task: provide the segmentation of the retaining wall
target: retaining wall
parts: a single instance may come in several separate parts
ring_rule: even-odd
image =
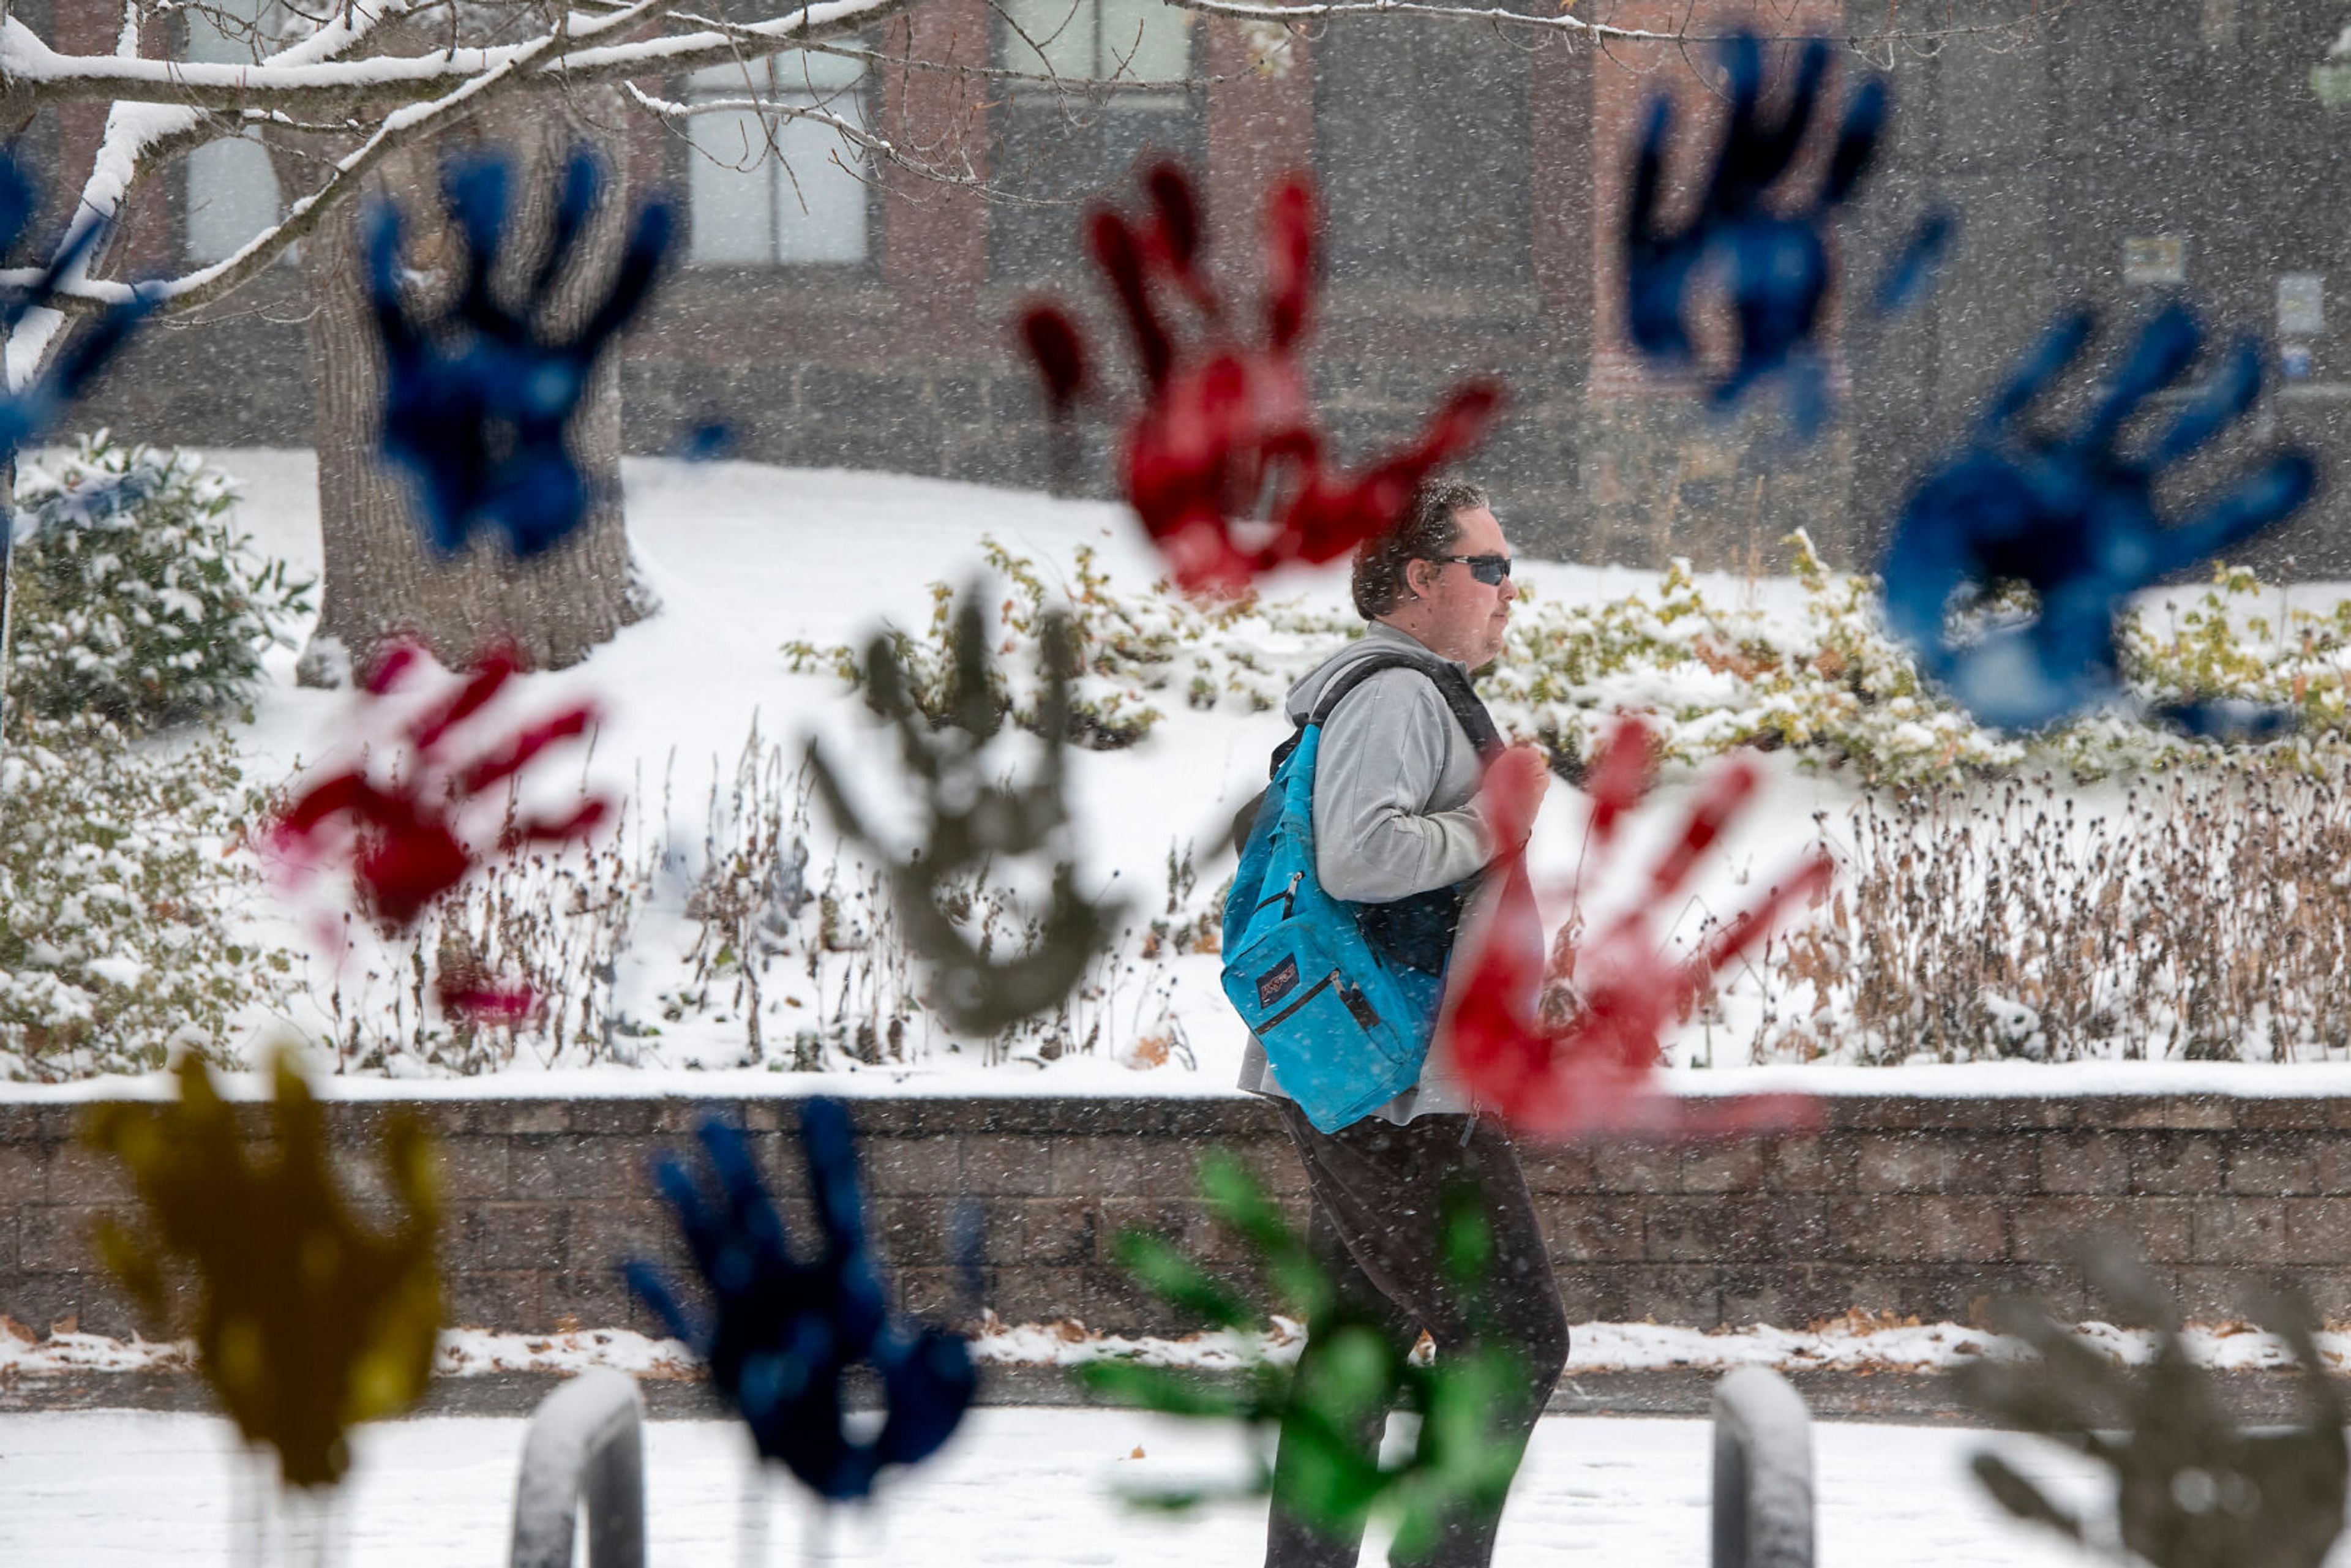
[[[2078,1239],[2093,1231],[2130,1242],[2172,1283],[2193,1317],[2239,1316],[2256,1289],[2295,1276],[2329,1319],[2351,1318],[2351,1099],[2052,1098],[2043,1099],[1841,1098],[1828,1101],[1826,1126],[1805,1135],[1689,1149],[1625,1146],[1525,1154],[1571,1318],[1713,1325],[1800,1322],[1851,1308],[1963,1321],[1989,1295],[2029,1289],[2064,1315],[2095,1315],[2074,1261]],[[1008,1322],[1079,1318],[1098,1330],[1171,1332],[1187,1327],[1125,1283],[1109,1256],[1119,1226],[1165,1228],[1218,1260],[1236,1258],[1191,1193],[1196,1157],[1213,1142],[1238,1147],[1297,1213],[1303,1185],[1274,1115],[1255,1101],[1042,1098],[854,1102],[875,1227],[911,1307],[931,1311],[952,1301],[946,1233],[955,1199],[977,1199],[987,1216],[986,1302]],[[363,1208],[374,1205],[364,1151],[391,1115],[417,1115],[440,1139],[446,1205],[444,1259],[453,1322],[513,1331],[652,1324],[618,1283],[611,1263],[623,1253],[669,1254],[664,1212],[652,1195],[648,1163],[715,1108],[739,1117],[780,1188],[800,1190],[792,1101],[551,1100],[330,1103],[327,1114]],[[84,1330],[116,1333],[144,1325],[92,1256],[91,1223],[129,1194],[119,1166],[77,1144],[79,1107],[0,1105],[0,1312],[38,1327],[74,1316]],[[257,1134],[263,1109],[241,1107]]]

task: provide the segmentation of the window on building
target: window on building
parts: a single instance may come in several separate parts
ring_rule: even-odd
[[[183,246],[188,260],[202,264],[225,259],[279,218],[284,209],[282,193],[266,151],[256,140],[230,139],[209,143],[191,152],[184,163],[185,215]],[[272,0],[217,0],[214,5],[185,10],[190,60],[250,64],[260,51],[256,37],[265,37],[279,6]]]
[[[1162,112],[1184,107],[1180,86],[1190,73],[1194,13],[1165,5],[1162,0],[1007,0],[1000,9],[1005,20],[1003,59],[1008,68],[1080,81],[1090,79],[1169,84],[1169,92],[1123,92],[1110,99],[1109,106],[1115,112]]]
[[[836,128],[820,120],[771,114],[747,107],[696,114],[689,123],[694,152],[688,179],[691,261],[706,265],[852,265],[867,261],[872,250],[871,159]],[[836,55],[792,53],[764,61],[707,68],[692,78],[691,97],[698,104],[751,100],[822,111],[862,130],[869,126],[862,60]]]
[[[1092,80],[1151,84],[1142,90],[1131,86],[1098,98],[1043,82],[1009,84],[998,125],[1004,145],[990,172],[1000,182],[1031,195],[1065,198],[1110,192],[1146,156],[1174,156],[1199,166],[1206,144],[1204,99],[1184,87],[1193,74],[1196,14],[1154,0],[1000,0],[998,62],[1006,68],[1074,83]],[[1078,208],[1066,204],[1005,205],[992,209],[991,270],[1001,279],[1027,282],[1072,271],[1078,262]]]

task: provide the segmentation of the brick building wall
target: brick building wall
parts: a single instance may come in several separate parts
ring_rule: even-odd
[[[2335,0],[2210,0],[2178,26],[2145,27],[2126,7],[2061,8],[2014,47],[1961,40],[1885,55],[1897,109],[1878,172],[1839,226],[1840,253],[1870,277],[1932,197],[1957,203],[1968,220],[1959,259],[1925,306],[1893,322],[1839,325],[1837,381],[1851,391],[1848,417],[1812,449],[1772,443],[1769,420],[1723,424],[1629,361],[1616,320],[1614,225],[1643,97],[1664,88],[1685,107],[1677,146],[1703,152],[1719,107],[1698,67],[1632,46],[1598,52],[1388,17],[1295,41],[1274,70],[1238,24],[1199,18],[1194,66],[1207,82],[1162,130],[1204,169],[1215,255],[1249,260],[1258,193],[1273,172],[1304,163],[1323,175],[1332,210],[1332,283],[1316,347],[1316,388],[1343,455],[1399,438],[1460,375],[1497,371],[1514,387],[1513,407],[1477,465],[1529,552],[1654,564],[1671,553],[1738,568],[1802,524],[1834,559],[1869,560],[1919,469],[1960,435],[1981,394],[2061,304],[2086,299],[2129,323],[2167,295],[2123,276],[2125,239],[2170,235],[2187,246],[2185,289],[2220,330],[2273,338],[2275,283],[2287,273],[2335,278],[2312,380],[2289,386],[2231,451],[2286,437],[2334,456],[2351,450],[2351,354],[2341,300],[2347,235],[2315,193],[2339,187],[2351,150],[2351,116],[2317,104],[2306,76],[2342,23]],[[1042,218],[883,171],[870,266],[844,268],[695,267],[678,271],[625,348],[629,446],[660,453],[714,413],[733,422],[742,456],[784,463],[878,467],[995,484],[1041,486],[1048,468],[1032,376],[1010,353],[1005,323],[1031,286],[1081,286],[1074,251],[1040,274],[1004,249],[1007,225],[1077,223],[1075,207]],[[86,409],[84,418],[156,441],[305,443],[310,416],[298,269],[288,267],[196,324],[155,330]],[[1890,0],[1806,0],[1792,10],[1751,0],[1623,0],[1612,20],[1717,29],[1760,18],[1772,30],[1864,36],[1909,16]],[[946,77],[884,72],[873,97],[883,130],[909,145],[958,147],[987,172],[1005,110],[974,120]],[[2351,486],[2336,486],[2261,555],[2308,576],[2351,572]],[[889,26],[886,47],[979,60],[995,26],[981,0],[931,0]],[[1416,268],[1417,205],[1493,226],[1494,240]],[[687,153],[669,131],[643,124],[631,162],[639,188],[684,185]],[[31,132],[73,169],[97,122],[83,113]],[[177,189],[166,180],[138,221],[155,258],[167,255]],[[1479,198],[1455,212],[1438,157],[1447,147],[1479,162]],[[1081,471],[1099,490],[1110,473],[1107,434],[1097,430]]]
[[[2236,1317],[2279,1276],[2294,1278],[2330,1320],[2351,1318],[2351,1100],[2218,1098],[1920,1099],[1888,1097],[1832,1099],[1819,1133],[1746,1144],[1680,1149],[1624,1146],[1525,1156],[1571,1319],[1718,1325],[1802,1323],[1850,1308],[1965,1321],[1987,1296],[2031,1291],[2067,1318],[2095,1314],[2075,1263],[2077,1243],[2092,1234],[2136,1246],[2196,1318]],[[946,1311],[956,1301],[945,1237],[955,1203],[975,1199],[987,1218],[984,1301],[1009,1322],[1077,1316],[1096,1329],[1173,1333],[1191,1328],[1133,1289],[1111,1262],[1113,1238],[1126,1224],[1163,1229],[1226,1266],[1239,1260],[1192,1191],[1196,1156],[1215,1143],[1239,1149],[1298,1218],[1303,1186],[1286,1141],[1266,1106],[1241,1100],[994,1099],[855,1102],[874,1228],[911,1308]],[[452,1322],[528,1333],[580,1325],[652,1327],[611,1272],[624,1253],[666,1254],[664,1218],[646,1175],[655,1151],[680,1146],[713,1108],[739,1118],[778,1191],[801,1192],[791,1101],[478,1101],[329,1106],[349,1181],[366,1177],[365,1148],[389,1114],[419,1115],[440,1140],[447,1205],[444,1253]],[[35,1325],[76,1316],[85,1330],[123,1332],[138,1320],[90,1255],[91,1223],[128,1195],[117,1166],[75,1144],[79,1108],[0,1106],[0,1312]]]

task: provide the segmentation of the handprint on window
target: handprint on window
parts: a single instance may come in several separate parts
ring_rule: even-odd
[[[1261,340],[1245,337],[1245,313],[1205,272],[1199,204],[1190,179],[1179,166],[1163,162],[1144,176],[1151,213],[1140,223],[1112,208],[1096,212],[1088,227],[1088,246],[1128,326],[1145,402],[1125,423],[1121,462],[1122,489],[1185,590],[1239,593],[1259,575],[1289,562],[1328,563],[1396,524],[1423,476],[1478,446],[1502,405],[1499,382],[1473,378],[1450,392],[1413,443],[1351,474],[1338,468],[1311,404],[1302,354],[1316,305],[1319,220],[1312,184],[1301,174],[1278,182],[1265,199]],[[1082,332],[1057,303],[1037,303],[1021,316],[1019,336],[1039,370],[1058,429],[1099,380]]]

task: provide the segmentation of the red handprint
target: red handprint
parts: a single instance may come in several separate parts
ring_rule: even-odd
[[[513,652],[498,648],[483,659],[451,695],[428,705],[399,727],[391,767],[373,770],[364,764],[321,778],[294,797],[268,829],[267,844],[274,860],[300,878],[329,860],[348,859],[360,907],[391,926],[406,927],[437,896],[458,884],[482,861],[484,832],[468,831],[464,821],[488,793],[508,783],[549,746],[582,736],[597,716],[588,706],[576,706],[458,759],[456,736],[505,686],[518,669]],[[605,819],[611,802],[594,797],[563,818],[549,819],[502,810],[493,842],[502,852],[529,842],[564,842],[584,837]],[[440,986],[445,1006],[495,1020],[517,1019],[530,1010],[528,993],[496,989],[475,977]],[[376,713],[407,680],[423,657],[415,646],[400,643],[376,663],[362,684],[369,710]]]
[[[1317,216],[1311,182],[1299,173],[1277,183],[1265,204],[1264,345],[1242,344],[1231,311],[1200,270],[1201,228],[1194,186],[1180,166],[1162,162],[1144,178],[1153,216],[1139,226],[1113,210],[1099,210],[1089,223],[1089,247],[1131,327],[1147,401],[1127,426],[1122,459],[1125,495],[1186,591],[1240,591],[1257,575],[1287,562],[1326,563],[1396,524],[1422,477],[1477,445],[1503,401],[1499,382],[1474,380],[1451,392],[1416,444],[1352,477],[1332,467],[1308,398],[1301,351],[1314,306]],[[1092,378],[1082,336],[1058,305],[1039,302],[1022,314],[1019,335],[1039,369],[1056,423],[1066,417]],[[1164,295],[1187,301],[1202,329],[1191,345],[1179,344],[1162,308]],[[1271,481],[1279,486],[1264,521],[1244,522],[1237,538],[1233,519],[1254,517]]]
[[[1678,838],[1650,870],[1642,897],[1585,944],[1574,922],[1562,930],[1546,965],[1541,920],[1520,849],[1512,855],[1481,929],[1464,932],[1462,950],[1471,968],[1456,988],[1439,1030],[1449,1040],[1454,1062],[1479,1099],[1523,1134],[1560,1141],[1625,1136],[1703,1138],[1786,1128],[1813,1119],[1813,1102],[1800,1095],[1761,1095],[1732,1101],[1687,1101],[1666,1092],[1654,1078],[1660,1032],[1701,994],[1713,976],[1763,934],[1784,907],[1826,886],[1831,862],[1817,852],[1683,959],[1664,956],[1651,917],[1673,899],[1703,855],[1744,808],[1757,783],[1753,766],[1740,759],[1724,765],[1705,784]],[[1637,718],[1626,717],[1594,762],[1586,865],[1604,860],[1623,818],[1646,793],[1652,772],[1647,732]],[[1517,774],[1497,769],[1489,779],[1486,806],[1500,841],[1522,843],[1541,790]]]

